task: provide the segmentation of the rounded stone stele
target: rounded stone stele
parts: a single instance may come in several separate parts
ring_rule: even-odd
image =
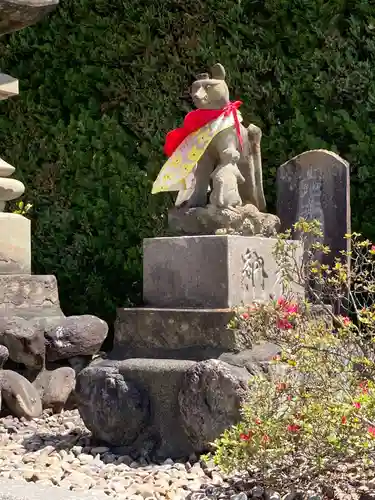
[[[56,7],[59,3],[58,0],[0,0],[0,35],[19,30],[37,22]]]
[[[235,367],[221,361],[213,359],[196,363],[186,373],[179,394],[179,406],[184,428],[196,452],[206,451],[210,442],[214,441],[223,431],[240,420],[240,407],[248,389],[248,377],[243,369]]]
[[[92,433],[94,438],[114,446],[124,446],[132,444],[145,428],[149,420],[149,398],[134,383],[125,380],[115,367],[93,365],[86,368],[78,374],[75,391],[78,409],[83,422]]]

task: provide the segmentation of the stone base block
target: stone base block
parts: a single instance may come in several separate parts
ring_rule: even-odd
[[[55,276],[42,275],[44,276],[22,274],[0,275],[0,316],[5,315],[11,310],[16,310],[15,316],[30,317],[41,315],[56,316],[62,315],[59,302],[57,282]]]
[[[206,451],[209,443],[228,427],[238,421],[240,404],[248,386],[249,374],[246,369],[216,360],[197,362],[181,360],[145,359],[130,359],[123,361],[104,361],[94,362],[78,374],[76,388],[78,408],[83,421],[95,438],[109,444],[122,453],[131,455],[135,457],[146,456],[153,458],[177,458],[188,457],[191,453]]]
[[[278,217],[272,214],[264,213],[260,212],[254,205],[249,204],[244,206],[225,208],[218,207],[211,205],[204,207],[184,208],[186,207],[175,207],[168,211],[168,226],[171,233],[175,235],[202,235],[233,234],[245,236],[254,236],[259,235],[269,237],[275,236],[280,227],[280,221]]]
[[[152,307],[189,308],[229,308],[258,301],[269,300],[270,295],[281,296],[283,291],[277,280],[277,267],[273,254],[275,239],[262,237],[230,236],[215,236],[188,236],[145,239],[143,245],[144,252],[143,269],[143,294],[145,305]],[[302,258],[302,250],[298,247],[296,253],[296,259]]]
[[[0,274],[31,274],[31,227],[30,220],[18,214],[6,213],[0,212]]]
[[[117,360],[137,357],[200,360],[218,357],[222,352],[237,352],[250,347],[250,341],[246,336],[232,330],[228,329],[228,324],[233,315],[232,310],[228,309],[219,310],[185,309],[137,308],[123,308],[118,310],[115,324],[114,341],[114,347],[110,357]]]

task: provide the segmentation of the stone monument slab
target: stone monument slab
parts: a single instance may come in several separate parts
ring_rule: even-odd
[[[331,248],[331,253],[320,257],[324,264],[331,264],[334,258],[339,256],[342,250],[348,250],[348,240],[344,239],[344,235],[351,232],[350,211],[350,191],[349,164],[337,154],[324,150],[311,150],[298,155],[279,167],[277,175],[277,213],[281,222],[281,232],[290,229],[301,218],[308,220],[319,220],[324,237],[324,243]]]
[[[150,307],[187,308],[230,308],[256,301],[267,301],[271,295],[282,296],[281,285],[277,282],[278,270],[273,254],[275,240],[271,238],[224,235],[222,236],[194,236],[155,238],[145,239],[143,245],[144,254],[143,265],[143,294],[145,305]]]
[[[0,274],[31,274],[31,225],[30,220],[18,214],[6,213],[0,212]]]

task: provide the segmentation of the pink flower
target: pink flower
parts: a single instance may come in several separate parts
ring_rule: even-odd
[[[351,321],[347,316],[343,316],[342,315],[341,320],[344,325],[345,326],[349,325],[351,322]]]
[[[281,297],[277,300],[277,305],[278,305],[282,308],[286,306],[287,304],[287,302],[285,298]]]
[[[353,405],[355,408],[359,410],[361,407],[361,406],[360,402],[354,402]]]
[[[282,297],[278,299],[277,304],[278,305],[280,309],[289,314],[294,314],[298,312],[298,305],[295,303],[289,302],[284,298]]]
[[[375,245],[372,245],[370,249],[371,254],[372,253],[375,253]]]
[[[242,319],[247,320],[249,318],[249,314],[247,313],[243,313],[241,316]]]
[[[368,426],[368,431],[373,438],[375,438],[375,427],[371,426],[369,428]]]
[[[296,314],[298,311],[298,305],[296,304],[292,304],[292,303],[287,306],[286,311],[289,314]]]
[[[287,320],[289,319],[283,318],[279,318],[276,324],[277,328],[279,328],[283,330],[287,330],[293,328],[293,325]]]
[[[270,438],[269,436],[265,434],[265,435],[262,436],[262,441],[263,443],[267,443],[270,442]]]

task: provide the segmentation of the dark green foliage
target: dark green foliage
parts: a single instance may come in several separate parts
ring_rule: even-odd
[[[370,0],[196,0],[62,0],[60,8],[42,23],[4,38],[0,45],[2,70],[20,79],[21,95],[1,104],[0,127],[1,156],[17,167],[17,174],[27,185],[26,200],[34,205],[33,255],[35,273],[55,273],[59,279],[62,303],[66,313],[95,313],[107,319],[112,319],[115,307],[140,302],[141,264],[141,238],[161,233],[163,226],[163,214],[171,198],[161,195],[150,197],[151,184],[163,162],[162,146],[165,132],[180,123],[190,106],[186,91],[195,74],[220,60],[226,68],[233,98],[242,98],[245,119],[262,126],[265,186],[270,209],[274,206],[276,168],[293,155],[312,148],[326,148],[336,151],[352,164],[352,199],[354,227],[375,239],[375,64],[375,3]]]

